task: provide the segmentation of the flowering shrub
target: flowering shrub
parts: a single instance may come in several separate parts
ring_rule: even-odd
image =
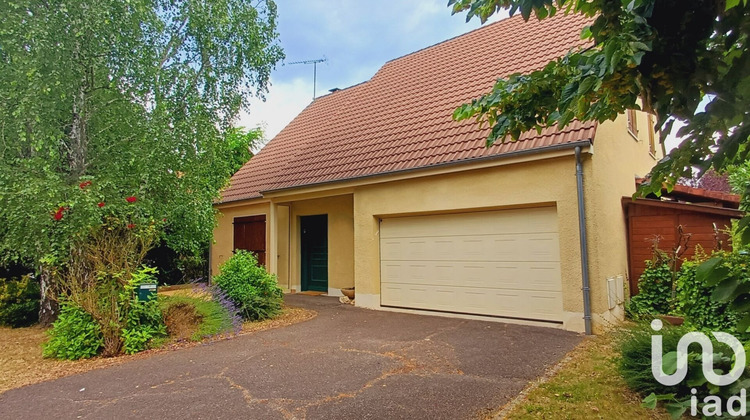
[[[243,319],[234,303],[219,289],[215,286],[209,286],[204,283],[195,283],[194,284],[194,293],[189,296],[177,295],[160,297],[160,304],[168,324],[168,328],[174,328],[178,334],[187,326],[179,324],[186,322],[184,313],[193,313],[192,323],[193,321],[195,330],[188,336],[179,337],[195,341],[199,341],[208,338],[219,338],[237,334],[241,331]],[[178,313],[184,314],[181,318]],[[175,312],[178,316],[172,316]]]
[[[213,278],[213,284],[226,294],[227,298],[235,304],[244,318],[251,320],[261,320],[274,317],[280,312],[283,296],[282,291],[279,287],[275,276],[268,273],[263,267],[259,266],[256,257],[250,252],[243,250],[239,250],[227,261],[220,268],[221,274]]]
[[[194,290],[199,294],[203,293],[210,296],[210,301],[220,306],[223,310],[219,311],[214,310],[211,314],[203,314],[208,318],[214,318],[214,323],[219,325],[210,329],[215,334],[231,331],[238,335],[242,328],[243,317],[240,309],[228,295],[220,288],[216,284],[210,285],[199,281],[202,279],[197,279],[194,283]]]

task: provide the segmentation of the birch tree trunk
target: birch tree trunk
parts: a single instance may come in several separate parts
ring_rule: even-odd
[[[42,266],[39,271],[40,273],[40,286],[41,294],[40,299],[39,324],[44,327],[50,326],[57,318],[59,306],[56,300],[53,292],[51,275],[48,269]]]

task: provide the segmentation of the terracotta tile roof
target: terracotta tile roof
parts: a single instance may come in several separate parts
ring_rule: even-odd
[[[716,191],[679,184],[674,184],[670,192],[666,185],[662,185],[662,195],[659,199],[666,200],[684,200],[699,203],[713,202],[723,207],[735,209],[739,208],[742,196],[728,192]],[[646,179],[636,177],[636,186],[640,186]]]
[[[473,121],[454,122],[451,115],[456,107],[488,91],[498,77],[535,70],[572,49],[587,45],[578,35],[587,20],[577,15],[557,17],[540,22],[534,19],[526,23],[518,16],[494,23],[460,36],[388,62],[368,81],[316,99],[231,178],[230,185],[223,193],[223,202],[260,197],[261,192],[361,177],[493,157],[514,152],[593,139],[596,124],[575,122],[563,130],[547,129],[540,134],[533,132],[525,133],[519,141],[484,147],[489,128],[481,128]]]

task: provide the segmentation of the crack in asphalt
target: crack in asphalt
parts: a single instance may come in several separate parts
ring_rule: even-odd
[[[534,378],[539,367],[558,360],[552,345],[571,347],[579,340],[573,335],[535,333],[536,340],[528,339],[527,327],[502,327],[472,321],[398,314],[374,314],[353,308],[338,314],[336,305],[320,306],[320,312],[330,311],[330,316],[320,316],[305,329],[300,328],[264,334],[216,347],[216,351],[202,351],[197,347],[157,363],[143,362],[117,374],[118,384],[108,382],[112,377],[98,372],[71,378],[63,390],[50,384],[39,384],[25,390],[12,391],[15,405],[5,411],[13,413],[26,412],[24,404],[33,401],[39,406],[39,413],[56,413],[78,418],[99,418],[118,413],[125,416],[151,411],[165,417],[180,418],[186,413],[229,413],[241,417],[278,417],[289,420],[323,416],[355,416],[381,409],[384,416],[419,412],[432,416],[441,413],[461,417],[499,406]],[[212,400],[193,405],[193,395],[212,396]],[[108,394],[96,399],[96,385]],[[83,393],[76,392],[84,382],[89,389]],[[302,304],[316,301],[299,299]]]
[[[278,403],[278,399],[260,399],[253,397],[252,393],[245,387],[236,382],[230,377],[226,375],[227,367],[216,377],[224,380],[229,384],[231,388],[240,390],[247,405],[250,406],[256,404],[265,404],[270,408],[279,413],[287,420],[295,420],[296,418],[293,414],[282,405]]]

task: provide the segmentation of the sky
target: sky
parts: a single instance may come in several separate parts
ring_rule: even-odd
[[[326,58],[326,62],[317,65],[317,96],[327,94],[329,89],[347,87],[369,80],[383,64],[388,61],[478,28],[480,24],[477,18],[466,24],[465,14],[452,16],[445,0],[277,0],[280,43],[287,55],[283,63]],[[313,97],[313,65],[295,64],[280,64],[271,75],[271,85],[264,101],[253,99],[249,111],[241,115],[238,125],[250,128],[262,126],[269,141],[311,102]],[[495,21],[505,16],[499,15],[490,21]]]
[[[263,127],[266,141],[270,140],[307,106],[313,100],[313,64],[287,64],[299,61],[324,59],[328,61],[317,64],[316,96],[322,96],[333,88],[345,88],[368,80],[388,61],[468,32],[482,26],[476,18],[467,23],[465,13],[452,16],[445,0],[277,0],[280,43],[287,57],[272,73],[266,100],[252,99],[248,112],[243,112],[237,124],[246,128]],[[674,147],[680,142],[671,134],[667,141],[667,150]],[[488,23],[507,17],[507,12],[493,16]],[[680,127],[677,123],[673,133]]]

